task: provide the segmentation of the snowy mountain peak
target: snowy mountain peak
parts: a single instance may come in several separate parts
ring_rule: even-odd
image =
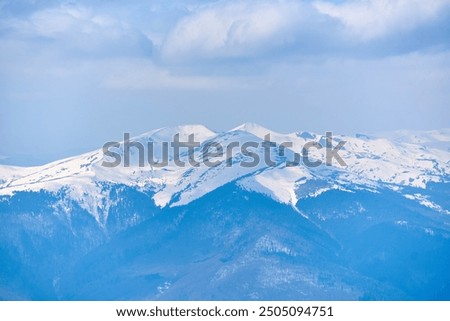
[[[241,131],[249,133],[255,135],[255,136],[263,139],[265,135],[266,135],[273,132],[273,131],[255,123],[249,122],[242,124],[232,129],[231,131]]]
[[[216,133],[208,128],[202,125],[179,125],[181,126],[165,127],[161,128],[145,133],[134,138],[133,140],[151,139],[152,141],[161,142],[170,142],[176,134],[180,134],[180,138],[185,138],[194,133],[195,140],[202,142],[216,135]]]

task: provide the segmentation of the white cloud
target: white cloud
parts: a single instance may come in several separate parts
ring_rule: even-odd
[[[5,18],[0,24],[0,29],[9,30],[9,36],[16,41],[21,41],[30,45],[43,45],[46,51],[58,52],[62,55],[75,55],[82,54],[102,56],[119,55],[142,55],[151,50],[152,42],[140,32],[112,17],[104,14],[97,14],[93,9],[78,5],[62,5],[57,7],[44,9],[34,12],[27,17],[15,18]],[[42,39],[51,39],[52,43],[47,41]]]
[[[442,43],[445,31],[440,31],[442,27],[432,24],[441,21],[446,8],[450,8],[450,0],[350,0],[337,3],[328,1],[294,1],[290,0],[268,1],[239,1],[222,1],[192,8],[190,13],[177,22],[162,44],[162,56],[168,61],[184,61],[194,58],[243,58],[265,57],[275,52],[278,57],[284,53],[295,52],[300,54],[307,53],[315,55],[327,53],[327,51],[354,53],[357,45],[362,42],[369,43],[376,52],[393,53],[389,51],[413,51],[422,46],[426,47]],[[421,35],[425,38],[434,38],[429,40],[414,41],[416,28],[421,28],[434,36]],[[383,44],[376,41],[400,35],[402,42],[394,43],[390,40]],[[374,48],[380,44],[385,47]]]
[[[286,1],[265,1],[249,2],[219,3],[202,7],[190,15],[179,21],[167,38],[162,51],[166,57],[174,58],[196,55],[207,57],[252,56],[257,52],[264,49],[268,46],[275,46],[291,41],[290,32],[300,18],[301,7],[298,2]]]
[[[450,6],[450,0],[352,0],[337,4],[323,1],[317,1],[313,3],[319,12],[339,20],[351,34],[356,36],[363,40],[371,40],[399,30],[403,31],[412,29],[420,24],[431,20],[441,13],[444,8]]]
[[[10,18],[3,21],[3,27],[8,27],[19,34],[44,36],[57,38],[64,34],[75,31],[83,33],[92,33],[101,28],[107,27],[112,28],[117,28],[117,23],[111,18],[106,16],[94,15],[92,11],[87,8],[80,6],[64,5],[59,7],[49,8],[34,12],[28,18]]]

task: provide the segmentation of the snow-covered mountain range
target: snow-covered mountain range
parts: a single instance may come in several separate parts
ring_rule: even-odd
[[[62,189],[66,190],[71,199],[77,202],[101,223],[107,219],[108,203],[108,193],[103,183],[124,185],[154,192],[153,200],[158,207],[185,205],[230,182],[235,182],[244,189],[264,194],[279,202],[295,206],[299,198],[315,195],[331,189],[346,189],[349,185],[369,189],[381,186],[396,190],[411,186],[425,189],[429,182],[448,182],[450,175],[450,130],[443,130],[418,133],[403,131],[382,134],[388,138],[363,135],[348,136],[340,135],[334,136],[335,145],[340,141],[346,142],[340,153],[347,166],[336,164],[330,167],[322,166],[312,168],[304,165],[288,167],[286,163],[289,153],[300,152],[307,142],[324,142],[325,136],[316,133],[302,132],[287,134],[281,134],[251,123],[247,123],[226,132],[218,133],[200,125],[191,125],[157,129],[134,138],[130,141],[140,142],[146,147],[148,142],[153,142],[155,160],[161,160],[163,142],[172,143],[174,135],[180,134],[180,140],[186,140],[191,133],[201,145],[195,149],[195,157],[200,159],[203,145],[214,141],[225,147],[232,142],[244,143],[248,141],[262,143],[266,135],[270,133],[270,140],[279,145],[288,142],[292,143],[292,147],[287,147],[286,157],[278,157],[276,166],[269,166],[263,162],[264,156],[262,147],[256,150],[261,161],[256,166],[247,168],[237,165],[229,167],[224,162],[219,166],[211,168],[202,163],[199,167],[186,166],[182,167],[170,164],[161,168],[153,167],[146,163],[144,167],[138,166],[136,149],[131,148],[131,167],[125,167],[121,164],[113,169],[101,165],[109,156],[105,156],[102,149],[36,167],[22,168],[6,166],[0,166],[0,195],[11,195],[19,191],[38,191],[43,190],[55,193]],[[324,159],[325,150],[311,149],[312,155],[318,159]],[[238,150],[233,155],[233,162],[250,158]],[[181,153],[181,160],[187,161],[187,152]],[[123,142],[117,151],[123,156]],[[438,206],[429,202],[429,206]],[[174,157],[170,154],[170,161]],[[276,154],[275,148],[272,154]]]
[[[131,166],[103,166],[113,159],[101,149],[36,167],[0,166],[0,259],[5,263],[0,270],[0,298],[125,299],[231,299],[393,299],[397,298],[430,299],[450,298],[450,277],[442,275],[450,263],[450,129],[421,132],[402,131],[369,135],[359,134],[351,136],[333,134],[332,146],[344,142],[339,154],[345,163],[310,167],[301,162],[292,167],[287,165],[308,141],[326,145],[325,133],[300,132],[281,134],[255,124],[247,123],[226,132],[215,132],[201,125],[191,125],[157,129],[130,139],[143,145],[153,144],[153,160],[162,161],[164,144],[172,142],[177,133],[184,142],[192,134],[199,143],[192,156],[183,149],[179,158],[187,164],[190,157],[202,160],[205,145],[254,142],[260,144],[248,154],[237,148],[217,166],[178,166],[173,163],[175,154],[169,149],[167,166],[139,166],[139,149],[131,147]],[[310,158],[325,161],[326,149],[311,148]],[[271,165],[265,164],[266,151],[263,147],[268,133],[272,143],[270,149]],[[122,142],[113,149],[123,159],[125,150]],[[239,166],[244,161],[250,161],[256,157],[261,161],[249,167]]]

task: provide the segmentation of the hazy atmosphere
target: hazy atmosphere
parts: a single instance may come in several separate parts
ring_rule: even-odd
[[[341,133],[372,132],[399,129],[436,129],[450,126],[450,0],[437,0],[263,1],[49,1],[15,0],[0,2],[0,164],[34,165],[99,148],[107,141],[121,138],[124,131],[135,135],[164,126],[198,123],[218,131],[226,130],[245,122],[251,121],[281,132],[308,130],[318,132],[329,130]]]

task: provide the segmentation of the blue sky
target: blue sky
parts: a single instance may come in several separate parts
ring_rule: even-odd
[[[450,0],[433,0],[265,1],[99,1],[66,1],[0,0],[0,163],[36,164],[91,150],[112,139],[120,139],[125,131],[135,135],[159,127],[191,123],[201,123],[215,130],[227,130],[249,120],[282,132],[309,130],[319,132],[329,130],[347,134],[397,129],[426,129],[450,127]]]

